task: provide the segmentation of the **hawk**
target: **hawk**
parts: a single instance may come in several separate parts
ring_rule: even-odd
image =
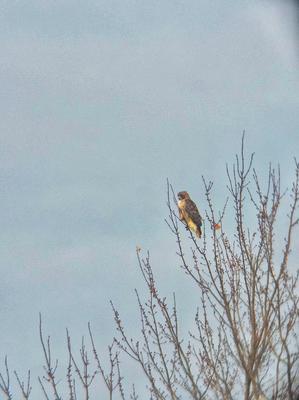
[[[202,223],[202,218],[199,213],[198,209],[195,203],[191,199],[187,191],[183,191],[178,193],[178,197],[179,201],[178,202],[179,216],[181,221],[185,222],[187,227],[196,234],[198,238],[201,238],[202,233],[201,229]]]

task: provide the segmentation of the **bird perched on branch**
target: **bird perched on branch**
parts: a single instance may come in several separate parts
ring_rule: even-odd
[[[201,238],[202,233],[201,229],[202,223],[202,218],[195,203],[191,199],[187,191],[183,191],[178,193],[178,197],[179,201],[178,200],[179,218],[185,223],[188,228],[196,234],[198,238]]]

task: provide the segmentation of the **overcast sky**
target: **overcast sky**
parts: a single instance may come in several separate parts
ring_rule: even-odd
[[[296,28],[297,14],[292,2],[280,1],[167,0],[163,1],[109,0],[59,1],[39,0],[9,1],[0,4],[0,111],[0,180],[1,184],[0,233],[0,359],[7,353],[12,368],[22,372],[31,367],[35,375],[42,372],[42,360],[38,336],[38,312],[42,311],[46,332],[52,334],[56,356],[64,355],[65,327],[70,327],[75,343],[86,330],[87,321],[92,321],[99,345],[106,346],[114,328],[109,299],[119,306],[125,321],[134,326],[137,312],[133,290],[143,288],[135,258],[135,245],[151,250],[155,270],[168,293],[176,290],[184,310],[193,299],[184,299],[185,282],[176,262],[175,245],[164,221],[166,215],[166,182],[167,176],[178,190],[187,190],[200,205],[203,198],[201,174],[215,181],[216,201],[220,208],[225,195],[225,162],[231,162],[239,148],[242,132],[245,128],[248,152],[255,152],[258,169],[266,171],[269,161],[280,162],[284,180],[288,183],[293,171],[292,157],[298,156],[299,98],[299,45]],[[40,400],[40,392],[36,387],[31,400]]]

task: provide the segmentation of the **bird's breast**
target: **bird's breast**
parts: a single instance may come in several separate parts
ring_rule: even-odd
[[[179,200],[178,203],[178,207],[179,209],[183,209],[185,204],[184,200]]]

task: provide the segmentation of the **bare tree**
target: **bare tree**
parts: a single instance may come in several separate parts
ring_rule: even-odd
[[[90,400],[94,398],[94,393],[105,392],[108,399],[136,400],[140,398],[133,387],[132,393],[128,394],[121,368],[121,362],[127,356],[139,366],[144,378],[144,387],[149,399],[162,400],[192,399],[197,400],[299,400],[299,348],[297,335],[299,312],[298,281],[299,277],[295,258],[291,256],[294,234],[298,221],[299,181],[299,163],[294,160],[295,174],[293,184],[289,192],[283,191],[281,187],[280,169],[269,166],[266,182],[261,180],[253,166],[253,154],[246,160],[243,135],[241,151],[232,168],[227,167],[228,195],[221,211],[217,213],[213,196],[213,183],[202,179],[206,202],[205,227],[202,240],[198,240],[187,227],[187,233],[177,214],[177,200],[172,186],[168,184],[167,198],[168,216],[166,221],[176,243],[176,251],[180,267],[185,276],[193,283],[194,293],[198,303],[194,318],[194,326],[187,335],[180,323],[176,295],[169,301],[161,294],[154,275],[149,252],[142,256],[140,247],[136,250],[138,265],[147,289],[145,301],[140,288],[136,293],[140,324],[140,334],[138,339],[130,337],[117,308],[111,302],[117,331],[115,337],[108,348],[107,369],[97,349],[90,324],[88,324],[88,340],[82,339],[78,358],[74,353],[69,332],[67,331],[67,355],[65,380],[61,380],[61,373],[58,369],[58,360],[53,360],[50,337],[44,338],[41,317],[39,323],[39,332],[44,361],[44,375],[39,380],[43,396],[45,400],[80,399]],[[0,375],[0,389],[7,400],[13,399],[8,364],[5,357],[5,373]],[[31,392],[30,371],[25,385],[15,371],[15,376],[23,398],[28,400]],[[214,229],[220,225],[221,231]]]
[[[293,232],[298,222],[296,213],[299,197],[299,164],[295,159],[295,178],[290,194],[290,202],[284,244],[281,255],[277,248],[277,237],[281,239],[277,218],[284,194],[281,190],[280,171],[269,166],[267,183],[264,191],[253,165],[253,154],[246,165],[243,136],[241,153],[231,171],[227,166],[229,200],[235,219],[233,233],[227,233],[225,215],[226,203],[221,213],[216,214],[212,197],[213,183],[203,180],[207,204],[205,233],[202,242],[196,240],[190,230],[188,248],[183,244],[180,221],[176,209],[176,199],[172,187],[168,184],[168,202],[169,216],[167,223],[177,242],[177,251],[182,269],[194,283],[200,299],[195,317],[196,329],[190,333],[188,340],[180,335],[175,297],[170,307],[159,293],[148,254],[142,259],[137,251],[138,262],[149,292],[148,300],[143,303],[137,291],[143,341],[135,341],[128,337],[118,313],[114,307],[115,319],[121,340],[116,338],[119,347],[140,365],[149,383],[151,395],[154,399],[178,399],[182,398],[201,399],[286,399],[295,400],[297,389],[298,347],[296,329],[298,325],[298,296],[296,292],[298,273],[293,273],[289,264]],[[255,209],[256,221],[248,224],[247,211]],[[222,227],[220,234],[215,230],[215,226],[220,223]]]

